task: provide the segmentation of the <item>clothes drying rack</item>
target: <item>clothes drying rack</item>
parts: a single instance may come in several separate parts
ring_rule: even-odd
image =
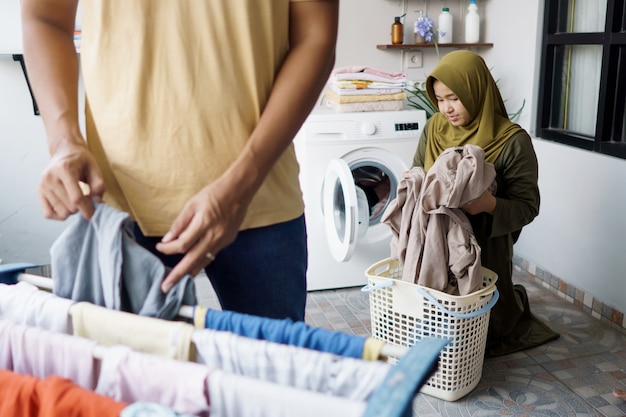
[[[367,399],[357,400],[316,391],[299,389],[286,385],[280,385],[204,367],[199,364],[171,360],[135,352],[134,361],[139,361],[132,368],[144,367],[141,375],[150,374],[149,369],[166,369],[156,378],[152,378],[144,384],[138,384],[137,376],[133,379],[134,385],[144,387],[131,390],[133,399],[117,397],[116,383],[110,383],[118,378],[110,373],[117,371],[109,365],[98,365],[94,363],[93,368],[99,368],[98,374],[105,372],[103,383],[99,376],[97,385],[81,386],[117,401],[121,401],[131,405],[146,401],[136,392],[171,392],[168,388],[172,383],[181,382],[180,378],[191,378],[195,383],[186,387],[186,393],[193,389],[194,395],[184,394],[184,405],[167,395],[163,401],[157,399],[155,403],[188,415],[219,417],[236,417],[249,416],[244,410],[253,411],[255,416],[272,417],[279,415],[283,416],[316,417],[320,415],[348,417],[412,417],[412,405],[415,394],[435,370],[439,353],[447,342],[441,339],[424,339],[393,367],[389,371],[382,382]],[[11,344],[15,337],[11,333],[15,329],[19,335],[29,334],[34,348],[45,348],[50,344],[45,342],[45,338],[33,339],[32,329],[22,330],[29,327],[0,320],[0,333],[7,336],[4,340],[4,351],[11,350]],[[42,361],[37,359],[29,370],[23,359],[15,363],[3,364],[2,369],[43,378],[54,375],[72,380],[77,370],[51,374],[49,370],[43,376],[37,366]],[[124,346],[103,347],[105,355],[109,350],[113,355],[122,352],[134,353]],[[60,334],[55,338],[54,347],[61,347],[58,336],[64,336],[72,339],[76,336]],[[25,397],[10,397],[7,401],[27,401]],[[74,367],[82,365],[80,372],[85,373],[84,365],[70,359]],[[248,403],[251,397],[256,397],[252,408],[242,403]],[[224,377],[229,377],[229,382],[223,385]],[[128,379],[124,379],[121,386],[126,386]],[[230,397],[231,401],[223,401],[223,397]],[[242,394],[249,398],[241,401]],[[21,342],[15,349],[23,348]],[[298,398],[298,402],[293,402],[294,396]],[[259,390],[264,394],[259,396]]]
[[[386,346],[381,355],[392,355],[400,358],[396,365],[391,367],[382,384],[372,395],[366,405],[366,410],[362,417],[407,417],[411,415],[412,409],[412,400],[415,394],[434,372],[436,370],[439,354],[449,341],[444,339],[425,339],[411,348],[401,348]],[[9,283],[26,282],[41,289],[51,291],[53,287],[51,278],[26,273],[25,270],[35,266],[28,264],[0,265],[0,282]],[[183,306],[179,312],[180,317],[193,318],[193,306]],[[98,347],[94,352],[94,357],[102,357],[107,351],[108,347]]]
[[[12,264],[0,265],[0,282],[8,282],[12,280],[15,282],[20,281],[27,282],[40,288],[52,292],[53,290],[53,282],[52,278],[26,273],[26,269],[37,267],[35,265],[22,263]],[[380,358],[383,359],[390,357],[400,358],[408,352],[408,348],[406,347],[389,344],[384,344],[380,353]],[[182,305],[178,312],[178,316],[185,319],[193,320],[194,316],[194,306]]]

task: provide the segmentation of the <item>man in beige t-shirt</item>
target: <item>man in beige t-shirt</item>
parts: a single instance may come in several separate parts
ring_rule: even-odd
[[[88,219],[93,211],[92,200],[100,200],[130,214],[136,224],[136,239],[173,268],[161,286],[165,292],[186,274],[198,274],[204,267],[224,309],[272,317],[303,320],[306,295],[306,237],[297,163],[291,140],[312,108],[332,68],[337,30],[338,0],[219,0],[215,1],[81,0],[82,18],[81,68],[85,87],[85,139],[78,123],[78,62],[72,41],[77,0],[22,0],[25,59],[47,133],[51,158],[38,190],[44,217],[61,220],[79,211]],[[88,185],[89,193],[85,195],[79,181]]]

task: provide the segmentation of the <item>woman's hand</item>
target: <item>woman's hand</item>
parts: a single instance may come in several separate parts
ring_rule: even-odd
[[[484,212],[489,214],[493,214],[497,203],[497,199],[489,191],[485,191],[481,196],[461,208],[465,212],[471,215],[478,214]]]

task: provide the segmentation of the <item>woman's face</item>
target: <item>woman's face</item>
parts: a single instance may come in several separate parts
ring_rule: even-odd
[[[438,80],[435,80],[433,84],[433,88],[437,101],[439,111],[445,116],[446,116],[451,124],[456,127],[460,127],[465,126],[471,122],[471,116],[454,92],[451,90],[444,84]]]

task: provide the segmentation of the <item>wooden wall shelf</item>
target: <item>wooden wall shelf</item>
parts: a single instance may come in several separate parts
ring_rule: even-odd
[[[435,48],[435,44],[431,42],[430,43],[408,44],[387,44],[377,45],[377,48],[383,50],[393,50],[397,49],[402,50],[409,50],[431,48]],[[440,49],[445,48],[488,48],[493,47],[493,43],[449,43],[445,44],[439,44],[437,45]]]

